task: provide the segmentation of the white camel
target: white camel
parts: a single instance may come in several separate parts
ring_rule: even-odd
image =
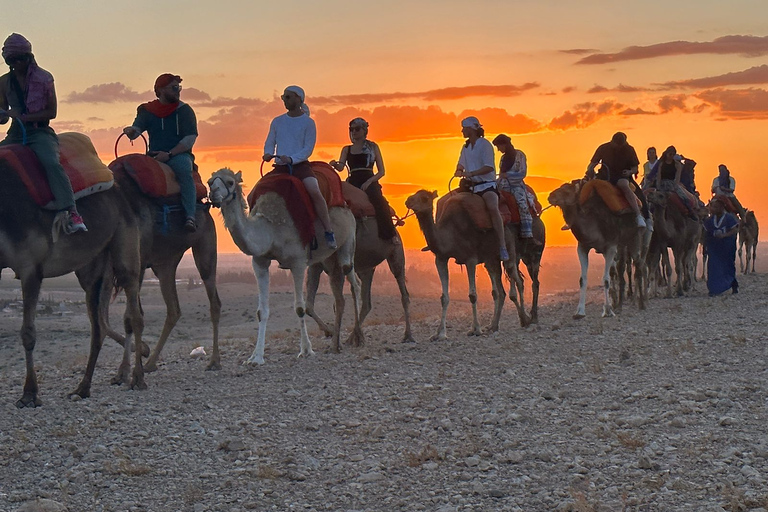
[[[300,326],[300,357],[314,354],[307,332],[305,320],[306,306],[303,285],[308,266],[320,265],[328,274],[335,301],[335,327],[331,348],[335,353],[340,351],[339,337],[344,306],[343,285],[345,275],[351,284],[354,307],[354,328],[351,342],[358,346],[364,339],[359,323],[360,282],[353,270],[356,222],[352,213],[347,207],[330,207],[329,212],[339,249],[330,249],[321,241],[317,249],[311,250],[301,242],[298,230],[294,224],[283,198],[276,193],[270,192],[259,197],[249,215],[245,213],[247,208],[242,189],[242,174],[225,168],[216,171],[208,181],[210,190],[209,197],[213,205],[221,208],[225,226],[232,236],[234,242],[243,253],[252,256],[252,263],[258,286],[258,338],[254,352],[245,364],[264,364],[264,355],[266,328],[269,315],[269,266],[274,259],[282,267],[291,270],[294,282],[294,305]],[[319,233],[324,232],[318,219],[314,230]]]

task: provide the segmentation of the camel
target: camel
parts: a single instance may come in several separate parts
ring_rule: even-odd
[[[210,315],[213,331],[213,347],[207,370],[217,370],[221,368],[218,340],[218,330],[221,307],[216,285],[217,249],[217,239],[215,225],[209,210],[211,205],[198,205],[196,212],[197,231],[190,234],[181,228],[181,221],[172,215],[169,223],[177,222],[168,233],[162,233],[157,226],[158,207],[152,199],[143,193],[133,179],[121,170],[116,170],[115,179],[139,220],[139,226],[141,233],[141,282],[146,268],[151,268],[159,280],[161,292],[166,306],[166,319],[156,346],[144,366],[145,371],[150,372],[157,370],[157,361],[167,339],[181,316],[176,280],[177,268],[185,252],[191,247],[196,266],[204,283],[210,306]],[[123,343],[123,337],[108,327],[108,335],[119,342]]]
[[[437,333],[430,338],[434,340],[446,340],[446,316],[450,300],[449,289],[448,259],[453,258],[457,264],[466,265],[469,285],[469,299],[472,306],[473,319],[472,328],[467,335],[482,335],[477,315],[476,267],[480,262],[484,265],[491,279],[494,303],[494,311],[491,322],[487,330],[493,332],[498,331],[500,318],[506,293],[502,281],[502,270],[497,239],[492,230],[481,230],[476,227],[472,219],[463,210],[442,216],[439,223],[435,223],[433,215],[433,203],[437,196],[437,191],[420,190],[406,199],[405,205],[414,212],[431,252],[435,254],[435,263],[442,287],[441,303],[443,308]],[[530,317],[525,313],[522,295],[518,301],[517,294],[522,288],[522,280],[515,266],[517,259],[512,233],[505,227],[505,237],[510,259],[505,265],[508,277],[513,284],[510,289],[510,296],[517,307],[522,327],[530,325]]]
[[[744,274],[750,273],[750,263],[751,265],[751,273],[755,272],[756,249],[758,243],[759,227],[753,210],[746,210],[746,214],[744,219],[739,228],[739,243],[738,252],[741,272]],[[746,245],[746,266],[742,258],[742,248]]]
[[[354,329],[351,343],[358,345],[363,342],[363,335],[359,322],[359,311],[360,283],[354,272],[355,238],[355,218],[347,207],[330,207],[329,212],[339,249],[331,249],[321,242],[318,248],[310,251],[301,241],[283,198],[276,193],[270,192],[259,197],[249,215],[245,215],[246,203],[243,196],[241,172],[234,173],[231,169],[224,168],[215,172],[208,181],[210,191],[209,197],[213,205],[221,208],[226,228],[241,251],[252,257],[252,262],[258,285],[258,336],[256,346],[246,365],[264,364],[264,352],[267,321],[269,317],[269,266],[274,259],[283,268],[290,269],[294,282],[294,306],[300,325],[300,357],[314,355],[307,332],[305,319],[306,303],[302,288],[307,268],[318,263],[328,273],[335,300],[335,320],[331,351],[340,352],[339,337],[344,306],[343,285],[345,275],[351,284],[354,308]],[[318,220],[315,227],[316,232],[322,233],[322,227]]]
[[[699,221],[683,214],[675,206],[669,206],[668,197],[675,192],[652,190],[647,195],[649,203],[653,205],[654,235],[653,250],[649,254],[649,268],[656,268],[659,263],[659,256],[669,248],[672,250],[676,275],[675,286],[677,295],[681,296],[694,286],[693,273],[695,274],[694,259],[701,233],[701,225]],[[672,297],[672,280],[667,278],[667,296]]]
[[[580,319],[586,316],[585,306],[586,301],[588,261],[589,252],[593,249],[604,257],[603,287],[604,295],[603,317],[615,316],[611,302],[611,271],[620,247],[625,247],[635,269],[635,280],[639,309],[644,310],[646,299],[645,291],[646,273],[645,256],[650,238],[645,229],[638,229],[634,215],[630,213],[621,215],[614,214],[597,194],[593,194],[582,206],[578,200],[582,182],[578,180],[564,185],[551,192],[548,198],[549,203],[560,208],[567,224],[577,240],[577,251],[581,267],[579,304],[573,318]]]
[[[17,408],[41,406],[33,356],[37,339],[35,327],[36,308],[43,279],[63,275],[74,271],[86,295],[86,301],[91,327],[90,353],[83,378],[77,387],[69,396],[89,397],[95,365],[106,334],[106,327],[99,312],[109,297],[102,293],[104,280],[114,281],[115,285],[125,290],[127,301],[126,319],[140,347],[143,328],[143,319],[139,303],[139,277],[140,273],[139,236],[137,222],[124,198],[116,187],[79,199],[76,207],[88,225],[88,231],[54,237],[54,224],[61,222],[59,214],[41,209],[35,204],[21,180],[7,161],[1,160],[0,165],[0,268],[11,268],[21,282],[23,301],[23,316],[21,336],[26,358],[26,377],[22,397],[16,402]],[[140,351],[136,351],[132,376],[130,369],[130,343],[126,343],[122,362],[113,383],[130,382],[133,389],[146,389]]]
[[[355,270],[361,281],[362,305],[359,321],[361,326],[372,308],[371,288],[374,275],[377,266],[386,260],[390,270],[398,283],[405,320],[405,329],[402,342],[416,342],[412,336],[409,310],[410,300],[405,277],[405,256],[402,241],[398,245],[389,240],[382,240],[378,235],[378,229],[375,217],[356,218],[356,246],[354,262]],[[320,276],[320,269],[316,267],[308,269],[307,278],[307,314],[314,319],[326,336],[332,336],[333,333],[314,311],[314,303]]]
[[[519,224],[512,224],[508,225],[513,240],[515,240],[515,269],[519,271],[519,265],[521,261],[525,265],[532,284],[532,301],[530,311],[530,323],[538,324],[538,300],[540,288],[539,271],[540,271],[541,261],[546,242],[546,233],[545,226],[540,217],[534,215],[532,228],[534,239],[541,243],[533,244],[531,240],[519,237]],[[524,282],[521,278],[520,283],[522,285],[518,291],[521,301],[524,293]],[[510,252],[510,259],[514,255]]]

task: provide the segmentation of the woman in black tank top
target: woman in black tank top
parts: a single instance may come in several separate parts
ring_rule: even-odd
[[[676,153],[676,148],[673,146],[669,146],[664,152],[661,158],[657,175],[657,180],[656,187],[659,189],[665,188],[670,189],[675,187],[670,183],[679,183],[682,166],[680,162],[675,159]]]
[[[342,171],[346,166],[349,170],[347,182],[360,189],[365,191],[374,207],[379,237],[384,240],[391,240],[395,243],[400,243],[397,233],[392,221],[390,206],[383,194],[379,179],[385,175],[384,165],[379,148],[374,142],[367,140],[368,124],[363,118],[355,118],[349,124],[350,139],[353,145],[343,147],[339,161],[334,160],[329,163],[338,171]],[[373,171],[374,164],[378,170],[375,175]]]

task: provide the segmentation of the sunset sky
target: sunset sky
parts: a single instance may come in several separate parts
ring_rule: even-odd
[[[675,145],[680,153],[696,160],[697,187],[705,198],[720,163],[728,165],[737,181],[737,197],[761,219],[768,218],[766,121],[768,117],[768,31],[765,27],[766,0],[723,1],[707,0],[624,2],[547,0],[525,1],[383,1],[379,2],[299,1],[265,2],[222,0],[215,2],[133,0],[129,2],[28,0],[3,5],[6,35],[17,31],[30,39],[39,64],[54,74],[60,103],[56,131],[80,131],[89,134],[106,163],[113,159],[112,148],[121,128],[132,122],[137,104],[154,98],[151,88],[157,74],[171,72],[183,76],[182,98],[197,111],[200,135],[194,151],[204,180],[223,165],[242,170],[249,187],[256,181],[269,119],[284,112],[279,96],[286,85],[302,85],[319,131],[314,159],[333,160],[347,142],[347,121],[359,115],[370,121],[370,138],[380,143],[386,165],[385,192],[400,215],[406,195],[422,187],[445,192],[461,148],[460,119],[467,115],[478,115],[490,138],[503,131],[527,154],[530,176],[555,179],[529,179],[545,205],[546,195],[559,182],[581,176],[596,146],[610,139],[615,130],[625,131],[643,163],[646,147]],[[575,244],[571,234],[559,230],[563,218],[554,209],[545,213],[550,245]],[[402,229],[409,247],[422,247],[423,239],[414,220]],[[237,251],[228,234],[219,235],[221,251]]]

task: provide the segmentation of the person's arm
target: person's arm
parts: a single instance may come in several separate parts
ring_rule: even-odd
[[[10,118],[7,112],[9,109],[9,105],[7,99],[8,75],[4,75],[6,76],[0,77],[0,124],[6,124]]]
[[[373,143],[377,173],[367,180],[361,187],[362,190],[366,190],[372,183],[377,182],[385,175],[385,170],[381,153],[378,144]]]
[[[662,170],[661,168],[663,164],[659,162],[659,166],[656,173],[656,188],[657,190],[661,188],[661,181]]]
[[[276,119],[271,120],[273,121],[270,124],[269,130],[267,138],[265,142],[264,149],[263,160],[268,162],[274,158],[274,154],[276,149],[276,130],[275,125]]]
[[[148,112],[140,107],[137,109],[137,113],[132,125],[124,128],[123,131],[128,137],[131,140],[138,138],[146,129],[148,122]]]
[[[349,146],[344,146],[341,151],[340,155],[339,160],[333,160],[329,163],[335,170],[339,172],[343,171],[345,166],[347,162],[348,156]]]
[[[526,177],[527,173],[527,160],[525,155],[521,150],[516,150],[514,166],[506,173],[507,178],[514,180],[522,180]]]
[[[456,170],[453,177],[462,177],[467,164],[465,155],[464,146],[462,148],[459,159],[457,163]]]
[[[674,181],[677,184],[681,183],[682,165],[679,161],[675,161],[675,165],[676,171]]]
[[[26,113],[18,116],[19,120],[26,123],[42,122],[53,120],[57,117],[57,99],[54,85],[52,81],[50,84],[50,89],[45,108],[39,112],[31,113]]]

